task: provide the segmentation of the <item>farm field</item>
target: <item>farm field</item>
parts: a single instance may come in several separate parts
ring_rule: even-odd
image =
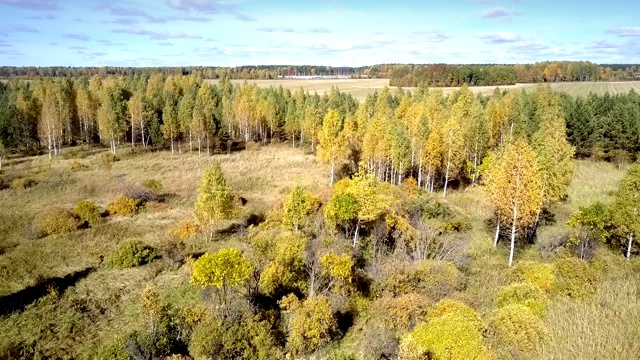
[[[348,92],[358,100],[362,101],[370,94],[377,90],[381,89],[389,84],[389,79],[322,79],[294,80],[289,79],[285,80],[247,80],[248,83],[254,83],[261,87],[282,86],[286,89],[294,90],[300,87],[311,93],[317,92],[319,95],[329,91],[334,86],[338,87],[341,91]],[[564,92],[570,95],[577,96],[585,96],[591,92],[601,95],[607,92],[611,94],[626,93],[632,89],[640,93],[640,81],[634,81],[632,82],[585,82],[551,83],[550,85],[553,90]],[[517,85],[499,86],[500,89],[512,90],[513,89],[524,89],[531,92],[538,84],[515,84]],[[496,87],[492,86],[477,86],[469,88],[476,94],[490,95]],[[458,89],[458,87],[443,87],[442,89],[446,95]],[[242,84],[246,80],[232,80],[232,83]],[[217,83],[219,80],[206,80],[212,83]],[[405,90],[411,91],[415,88],[405,88]]]

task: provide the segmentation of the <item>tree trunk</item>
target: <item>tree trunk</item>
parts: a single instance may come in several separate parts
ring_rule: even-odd
[[[172,128],[170,132],[171,144],[171,153],[174,154],[174,140],[173,131]]]
[[[510,254],[509,259],[509,267],[511,267],[513,262],[514,251],[515,245],[516,225],[517,213],[517,207],[518,206],[514,207],[513,216],[512,228],[511,235]]]
[[[357,245],[357,241],[359,232],[360,224],[360,219],[358,219],[354,233],[353,244],[353,248],[355,249]]]
[[[628,240],[629,240],[626,255],[626,259],[629,260],[630,260],[631,251],[632,247],[633,238],[634,236],[632,232],[630,235],[629,233]]]
[[[418,188],[419,190],[421,186],[422,176],[422,156],[420,156],[419,164],[418,177]]]
[[[333,186],[334,180],[334,175],[335,161],[332,161],[331,168],[331,174],[330,185]]]
[[[498,241],[499,239],[500,223],[498,218],[497,225],[495,235],[494,244],[494,248],[497,247]]]
[[[140,125],[142,140],[142,146],[145,147],[148,145],[145,142],[144,124],[142,121],[141,121]]]

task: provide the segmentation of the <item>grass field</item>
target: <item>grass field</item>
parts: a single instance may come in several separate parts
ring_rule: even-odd
[[[389,84],[389,79],[326,79],[292,80],[288,79],[286,80],[247,80],[247,82],[256,84],[261,87],[278,86],[283,86],[283,88],[293,90],[298,88],[302,88],[312,93],[316,92],[320,94],[330,91],[333,86],[337,86],[342,91],[351,93],[357,100],[364,100],[368,94],[381,89]],[[640,81],[634,82],[588,82],[554,83],[550,84],[553,89],[557,91],[565,92],[571,95],[586,96],[590,91],[601,95],[607,92],[611,94],[625,93],[633,89],[640,93]],[[517,85],[501,86],[499,88],[508,90],[517,89],[525,89],[531,92],[538,84],[515,84]],[[495,86],[478,86],[471,88],[474,93],[480,93],[484,95],[490,95],[494,90]],[[453,87],[446,87],[442,90],[447,94],[459,88]],[[245,80],[233,80],[232,82],[242,84]],[[210,80],[214,84],[218,80]],[[414,88],[405,88],[410,91]]]
[[[107,165],[102,159],[107,149],[63,148],[63,155],[49,162],[45,156],[11,159],[3,168],[3,178],[28,177],[38,182],[34,187],[22,190],[7,189],[0,191],[0,336],[0,357],[4,348],[17,345],[35,348],[37,353],[44,357],[85,359],[96,358],[96,352],[119,336],[131,331],[138,325],[140,293],[151,284],[178,310],[203,303],[198,288],[190,284],[188,265],[172,263],[164,256],[143,267],[120,270],[107,268],[101,264],[102,258],[126,239],[139,239],[157,249],[173,246],[168,231],[180,220],[191,219],[199,181],[205,168],[214,160],[219,161],[233,189],[247,200],[238,221],[252,214],[263,214],[278,206],[294,186],[299,184],[325,199],[329,191],[327,166],[302,149],[278,144],[262,147],[257,150],[198,157],[197,153],[171,154],[167,152],[134,152],[124,147],[118,150],[119,161]],[[640,341],[640,306],[636,298],[640,295],[639,260],[625,261],[621,255],[604,249],[597,259],[601,276],[594,299],[581,300],[553,298],[544,322],[552,338],[547,345],[528,354],[526,359],[631,359],[638,354]],[[451,295],[474,307],[486,321],[491,316],[499,289],[512,281],[507,264],[508,248],[504,243],[493,249],[491,230],[485,224],[493,212],[480,185],[453,191],[446,201],[470,221],[472,229],[464,235],[468,240],[461,265],[465,278],[465,287]],[[156,204],[131,217],[109,216],[104,223],[67,234],[33,239],[26,230],[35,216],[51,205],[71,208],[80,200],[91,199],[103,208],[118,194],[139,186],[148,178],[162,181],[164,202]],[[607,163],[579,160],[567,201],[556,209],[556,225],[543,226],[536,244],[524,246],[516,252],[516,260],[552,261],[557,256],[544,249],[544,243],[563,230],[565,218],[579,207],[597,200],[608,201],[625,171]],[[241,232],[225,235],[213,242],[200,235],[187,241],[182,253],[193,254],[216,250],[224,246],[248,247],[246,237]],[[3,300],[30,289],[50,278],[74,280],[68,285],[49,288],[19,311],[3,313]],[[497,359],[524,359],[496,349]],[[70,170],[74,161],[86,165],[82,169]]]

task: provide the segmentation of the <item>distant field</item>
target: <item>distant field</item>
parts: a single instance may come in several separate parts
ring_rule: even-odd
[[[316,92],[320,94],[330,91],[332,86],[336,86],[342,91],[351,93],[357,100],[364,100],[367,95],[388,85],[389,79],[312,79],[310,80],[247,80],[247,82],[256,84],[261,87],[278,86],[283,86],[283,88],[293,90],[301,87],[306,90],[312,93]],[[571,95],[587,95],[590,91],[601,95],[607,92],[611,94],[625,93],[633,89],[640,92],[640,81],[632,82],[584,82],[556,83],[550,84],[553,89],[557,91],[565,92]],[[525,89],[530,92],[538,84],[515,84],[517,85],[500,86],[501,89]],[[495,86],[478,86],[472,88],[473,93],[490,94],[495,90]],[[442,90],[447,94],[457,89],[456,87],[446,87]],[[242,83],[246,80],[231,80],[235,83]],[[206,80],[216,84],[218,80]],[[405,90],[413,90],[416,88],[405,88]]]
[[[330,91],[333,86],[338,87],[340,91],[351,93],[356,99],[362,101],[370,94],[377,90],[380,90],[389,84],[389,79],[322,79],[294,80],[289,79],[285,80],[246,80],[249,83],[255,83],[260,87],[281,86],[286,89],[294,90],[300,88],[302,88],[311,93],[323,94]],[[549,85],[555,90],[575,96],[585,96],[592,92],[601,95],[608,93],[613,94],[626,93],[633,89],[637,92],[640,92],[640,81],[630,81],[626,82],[579,82],[553,83]],[[531,92],[538,84],[517,84],[513,85],[498,86],[499,88],[508,90],[515,89],[524,89]],[[494,86],[476,86],[471,88],[474,93],[480,93],[484,95],[488,95],[492,93],[496,87]],[[442,89],[446,95],[459,88],[457,87],[443,87]],[[232,83],[243,84],[245,80],[232,80]],[[416,90],[414,87],[403,88],[408,91]],[[219,80],[204,80],[215,84]],[[6,83],[7,79],[0,79],[0,82]],[[395,92],[397,89],[393,87],[390,89]]]

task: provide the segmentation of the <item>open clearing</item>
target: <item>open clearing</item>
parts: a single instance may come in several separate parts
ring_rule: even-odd
[[[249,83],[254,83],[261,87],[282,86],[283,88],[293,90],[298,88],[302,88],[311,93],[316,92],[320,94],[330,91],[333,86],[337,87],[342,91],[351,93],[357,100],[364,100],[367,96],[375,91],[383,88],[389,84],[389,79],[321,79],[297,80],[287,79],[285,80],[246,80]],[[549,85],[556,91],[564,92],[570,95],[584,96],[591,92],[602,95],[607,92],[611,94],[625,93],[633,89],[640,93],[640,81],[635,81],[631,82],[587,82],[553,83]],[[517,85],[499,86],[500,89],[524,89],[531,92],[538,84],[515,84]],[[480,93],[484,95],[492,94],[496,86],[478,86],[471,88],[474,93]],[[447,94],[459,88],[456,87],[446,87],[441,89]],[[245,80],[232,80],[233,83],[244,83]],[[207,80],[216,84],[219,80]],[[416,88],[404,88],[410,91]]]

